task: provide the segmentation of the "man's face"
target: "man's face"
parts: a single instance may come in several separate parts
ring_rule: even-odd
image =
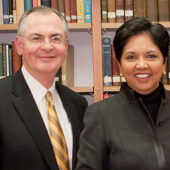
[[[55,76],[55,75],[61,66],[67,54],[67,41],[65,41],[65,36],[63,27],[61,19],[55,14],[53,13],[46,14],[44,15],[36,13],[32,13],[27,17],[26,22],[25,30],[24,31],[21,38],[17,37],[16,38],[16,43],[19,54],[23,56],[23,63],[28,72],[34,77],[37,78],[42,75],[45,76]]]

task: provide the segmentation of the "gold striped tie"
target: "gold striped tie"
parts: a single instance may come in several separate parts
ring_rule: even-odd
[[[65,138],[59,121],[55,108],[54,104],[53,104],[51,92],[48,91],[46,95],[46,99],[47,107],[48,117],[49,131],[51,142],[52,142],[53,148],[58,165],[60,170],[69,170],[69,161],[67,148]]]

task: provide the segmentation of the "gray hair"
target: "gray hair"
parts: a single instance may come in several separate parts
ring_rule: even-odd
[[[68,37],[68,26],[67,22],[62,14],[57,10],[53,8],[49,8],[45,6],[39,6],[34,8],[33,8],[28,11],[29,12],[24,12],[21,17],[19,23],[17,34],[20,37],[22,37],[22,35],[24,31],[26,28],[26,19],[29,15],[33,13],[46,14],[54,13],[55,14],[61,19],[63,25],[64,31],[66,38]]]

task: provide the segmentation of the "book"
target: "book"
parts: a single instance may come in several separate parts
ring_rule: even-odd
[[[120,70],[119,63],[115,55],[115,53],[113,45],[111,45],[111,58],[112,72],[112,85],[115,86],[120,86],[121,82],[120,74]]]
[[[38,6],[41,6],[41,0],[38,0]]]
[[[65,18],[67,22],[67,23],[71,23],[71,1],[69,0],[64,0],[64,8],[65,14]]]
[[[12,41],[12,63],[13,73],[17,72],[21,67],[22,65],[22,59],[21,55],[19,55],[16,48],[15,43],[16,42]]]
[[[2,66],[3,71],[3,76],[7,76],[7,59],[6,55],[7,57],[6,52],[6,44],[4,43],[2,43],[2,54],[3,60],[2,58],[3,62],[3,68]]]
[[[133,13],[133,0],[125,0],[125,5],[124,3],[125,7],[125,21],[132,19],[134,14]]]
[[[32,0],[24,0],[24,11],[27,12],[33,7]]]
[[[85,22],[84,13],[84,0],[78,0],[76,1],[77,3],[77,23],[84,23]]]
[[[168,3],[168,0],[158,0],[158,13],[159,19],[157,20],[162,21],[169,21],[170,19],[170,11],[169,6],[170,0]]]
[[[16,0],[13,0],[13,5],[12,3],[13,7],[13,24],[16,24],[17,23],[16,18],[17,18],[16,7]]]
[[[69,45],[68,48],[68,53],[65,59],[63,64],[62,65],[61,71],[62,75],[62,84],[68,86],[74,86],[74,47],[73,45]]]
[[[9,16],[9,24],[13,24],[13,0],[8,0],[8,4]]]
[[[46,6],[50,8],[51,6],[51,0],[41,0],[41,4],[42,6]]]
[[[84,0],[84,11],[85,23],[91,23],[92,19],[92,16],[91,9],[92,11],[91,6],[91,0]]]
[[[12,66],[13,68],[12,64],[13,60],[12,62],[12,47],[9,43],[8,45],[8,75],[12,75],[13,73],[13,69]]]
[[[116,21],[117,23],[121,23],[124,22],[125,9],[124,4],[124,0],[116,0]]]
[[[62,83],[61,76],[61,68],[60,68],[57,73],[54,79],[56,79],[54,80],[60,84]]]
[[[3,24],[9,24],[9,15],[8,4],[8,0],[4,0],[2,1],[3,5]]]
[[[17,24],[18,24],[22,14],[24,13],[24,0],[16,0],[16,20]]]
[[[147,18],[151,21],[158,21],[158,5],[157,0],[148,0],[150,1],[147,0],[147,10],[146,8],[147,14]]]
[[[3,55],[2,44],[0,44],[0,76],[3,76]]]
[[[65,16],[64,2],[64,0],[58,0],[58,9],[60,13],[64,16]]]
[[[32,6],[33,8],[38,6],[38,0],[32,0]]]
[[[111,58],[111,37],[107,36],[103,36],[105,37],[102,37],[102,47],[103,63],[103,80],[104,86],[112,86],[112,73]]]
[[[110,23],[114,23],[115,22],[116,14],[115,0],[108,0],[108,22]]]
[[[137,17],[146,17],[146,0],[133,0],[134,2],[134,15],[135,19]]]
[[[58,10],[58,0],[51,0],[51,8],[54,8]]]
[[[76,0],[71,0],[71,21],[72,23],[76,23],[77,21],[77,7]]]
[[[3,24],[3,5],[2,0],[0,0],[0,24]]]
[[[107,0],[101,0],[101,17],[102,23],[107,23],[108,21],[107,22],[108,18],[108,5]]]

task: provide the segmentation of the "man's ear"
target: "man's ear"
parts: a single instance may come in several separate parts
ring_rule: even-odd
[[[15,38],[15,44],[18,54],[21,55],[23,54],[23,50],[21,40],[21,38],[17,36]]]

